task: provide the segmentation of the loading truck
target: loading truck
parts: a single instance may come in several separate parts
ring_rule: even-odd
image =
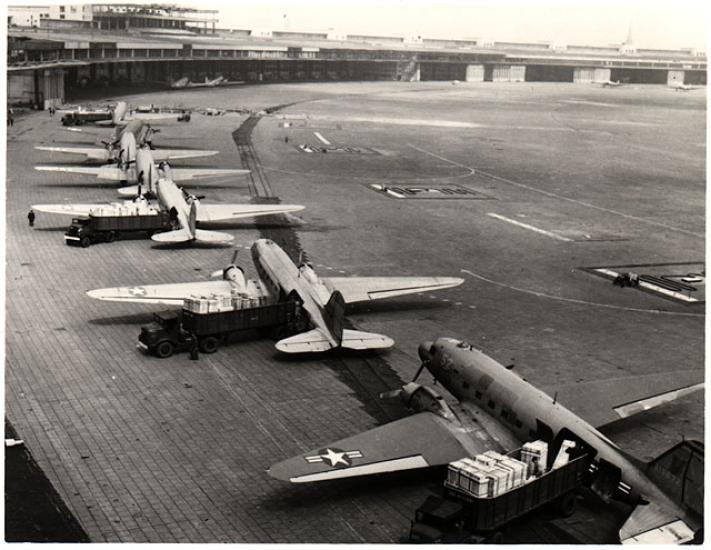
[[[535,509],[547,504],[553,505],[561,516],[568,517],[575,511],[576,490],[586,484],[590,478],[591,455],[584,452],[571,457],[566,464],[542,470],[522,483],[496,494],[474,496],[471,491],[462,490],[451,483],[445,482],[442,492],[437,495],[430,495],[418,509],[411,525],[408,543],[477,543],[494,544],[501,543],[503,528],[512,521]],[[522,459],[525,446],[508,454],[507,458]]]
[[[188,351],[196,345],[202,353],[215,353],[222,343],[242,332],[258,329],[260,333],[277,338],[282,338],[306,329],[307,317],[297,299],[268,304],[263,300],[243,300],[241,305],[235,308],[215,311],[202,311],[194,305],[200,300],[187,300],[182,310],[156,313],[152,322],[142,327],[139,337],[138,347],[144,351],[159,358],[168,358],[176,352]]]
[[[173,230],[173,221],[169,213],[152,207],[127,201],[124,205],[117,203],[91,211],[88,217],[74,218],[64,237],[67,245],[86,247],[99,242],[112,242],[121,238],[125,235],[141,233],[149,236],[155,233]]]

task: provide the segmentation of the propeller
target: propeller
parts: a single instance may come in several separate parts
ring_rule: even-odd
[[[236,263],[239,251],[239,249],[235,249],[233,253],[232,258],[230,264],[226,268],[212,272],[210,275],[211,278],[223,277],[226,271],[233,267],[238,267]]]

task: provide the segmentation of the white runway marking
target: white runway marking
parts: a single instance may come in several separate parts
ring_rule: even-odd
[[[491,217],[532,231],[561,241],[568,242],[572,242],[572,239],[567,238],[559,235],[536,227],[499,215],[495,213],[487,213],[487,215]]]
[[[697,238],[704,239],[704,234],[700,234],[652,220],[647,219],[636,216],[615,210],[606,208],[541,189],[491,174],[446,158],[426,150],[410,144],[409,146],[417,150],[434,157],[459,167],[470,170],[472,174],[476,172],[492,179],[547,196],[566,201],[596,210],[620,216],[629,219],[681,233]]]
[[[320,132],[314,132],[314,135],[321,141],[326,145],[331,145],[331,142],[330,142],[325,138],[323,136]]]
[[[519,292],[553,300],[564,302],[616,310],[641,313],[648,313],[662,315],[667,315],[685,317],[705,317],[703,313],[698,314],[694,313],[677,312],[653,309],[648,309],[634,308],[601,303],[591,302],[583,300],[561,297],[527,289],[518,288],[510,285],[489,279],[465,269],[461,269],[460,271],[468,274],[474,278],[494,285]]]

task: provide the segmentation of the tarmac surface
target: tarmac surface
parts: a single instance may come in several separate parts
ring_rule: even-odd
[[[91,301],[83,292],[99,287],[203,280],[229,262],[234,247],[160,248],[149,240],[125,240],[84,249],[65,246],[62,237],[70,219],[40,213],[32,230],[25,217],[32,203],[117,201],[113,185],[83,176],[35,172],[32,166],[72,160],[33,149],[37,145],[93,144],[110,132],[70,133],[45,112],[18,118],[8,133],[6,416],[92,542],[396,542],[406,535],[416,508],[442,478],[422,472],[294,487],[266,476],[265,469],[280,460],[408,414],[400,405],[380,401],[377,395],[411,380],[418,367],[417,344],[444,335],[465,339],[539,386],[704,367],[704,303],[682,304],[631,288],[622,288],[584,270],[589,267],[671,264],[698,266],[704,262],[705,190],[705,91],[678,93],[660,86],[628,86],[612,89],[566,84],[472,84],[380,82],[250,86],[121,96],[133,105],[257,110],[283,106],[252,120],[249,143],[235,141],[232,136],[249,115],[194,116],[189,124],[167,123],[153,141],[156,147],[218,149],[219,156],[173,163],[177,166],[250,167],[254,175],[214,179],[185,186],[213,203],[276,199],[307,206],[298,214],[210,227],[232,232],[246,276],[256,277],[247,249],[257,237],[274,238],[296,260],[302,251],[320,275],[434,275],[466,277],[465,284],[450,290],[350,307],[347,320],[359,329],[394,337],[397,346],[383,354],[334,354],[294,359],[278,355],[269,339],[247,340],[191,361],[186,353],[164,361],[142,355],[135,347],[140,328],[159,307]],[[703,395],[699,393],[614,426],[607,432],[625,449],[646,461],[685,437],[703,439]],[[590,505],[568,520],[528,518],[511,539],[520,542],[608,542],[625,516]],[[440,189],[469,189],[465,199],[400,198],[396,195],[448,195]]]

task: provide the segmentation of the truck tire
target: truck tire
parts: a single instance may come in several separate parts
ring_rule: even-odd
[[[106,236],[106,242],[110,243],[115,241],[118,237],[118,234],[114,231],[109,231],[107,235]]]
[[[168,340],[164,340],[154,347],[154,352],[157,358],[167,358],[173,355],[175,348],[174,343]]]
[[[91,239],[87,236],[85,236],[80,239],[80,243],[81,247],[86,248],[90,246],[91,244]]]
[[[201,352],[209,354],[216,352],[219,347],[220,341],[218,337],[214,336],[207,336],[200,339],[199,344],[199,348]]]
[[[501,544],[503,540],[503,534],[501,531],[497,530],[492,533],[488,536],[486,538],[483,542],[486,544]]]
[[[571,491],[559,497],[554,502],[554,507],[556,512],[562,517],[566,518],[571,516],[575,512],[577,499],[574,491]]]

